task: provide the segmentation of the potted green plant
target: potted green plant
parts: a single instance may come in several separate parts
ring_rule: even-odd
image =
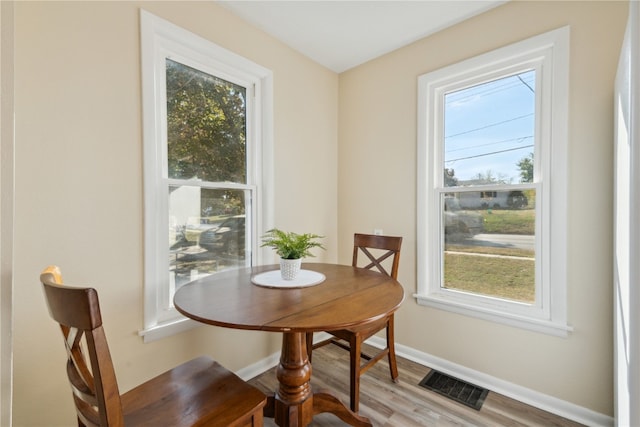
[[[311,256],[315,256],[309,251],[317,247],[324,249],[322,245],[317,239],[323,238],[324,236],[309,233],[299,234],[292,232],[287,232],[275,228],[267,231],[262,237],[262,243],[261,247],[270,247],[281,257],[281,270],[282,278],[286,280],[294,280],[300,269],[302,258]]]

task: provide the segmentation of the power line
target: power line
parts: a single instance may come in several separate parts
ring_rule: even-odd
[[[464,102],[465,100],[477,97],[483,97],[514,89],[522,85],[520,81],[510,81],[504,84],[485,88],[475,91],[470,90],[476,88],[467,89],[447,94],[445,104],[450,104]]]
[[[521,83],[528,87],[529,90],[535,93],[529,82],[522,78],[522,74],[526,76],[528,80],[534,81],[535,72],[532,69],[531,71],[484,83],[464,89],[458,90],[447,94],[445,103],[448,104],[462,101],[469,98],[482,95],[487,95],[512,89],[520,85]],[[514,80],[514,78],[517,78],[521,81]],[[501,79],[503,81],[499,83]]]
[[[517,77],[522,83],[523,84],[533,93],[535,93],[534,89],[526,82],[524,81],[520,75],[517,75]]]
[[[527,146],[519,147],[508,149],[487,153],[471,156],[454,159],[450,160],[446,160],[445,163],[451,163],[456,161],[469,159],[487,156],[507,152],[529,148],[534,147],[534,145],[529,145]]]
[[[454,137],[474,132],[499,125],[517,120],[534,115],[534,113],[530,113],[528,114],[516,117],[499,122],[493,123],[477,128],[461,132],[456,134],[450,135],[445,136],[445,139]]]
[[[527,139],[533,138],[533,135],[527,135],[529,136],[525,136],[507,139],[502,140],[488,143],[453,149],[445,151],[445,153],[449,153],[457,151],[476,149],[476,148],[503,143],[515,141],[521,142]]]

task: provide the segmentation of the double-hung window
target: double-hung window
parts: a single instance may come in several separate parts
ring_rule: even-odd
[[[418,288],[416,298],[420,304],[562,336],[569,330],[566,320],[566,272],[567,120],[569,37],[569,28],[562,28],[420,76],[418,82]]]
[[[266,195],[271,181],[267,173],[271,168],[264,164],[269,157],[269,131],[271,72],[212,43],[141,10],[144,127],[145,256],[145,340],[151,340],[188,327],[190,323],[174,309],[172,302],[176,289],[190,281],[226,270],[245,267],[260,263],[256,233],[270,222]]]

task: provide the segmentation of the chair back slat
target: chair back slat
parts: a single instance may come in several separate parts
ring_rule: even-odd
[[[358,257],[360,252],[365,255],[367,264],[360,266],[366,269],[372,269],[375,267],[378,271],[391,277],[397,279],[399,263],[399,258],[402,241],[402,237],[375,235],[355,233],[354,236],[354,244],[352,265],[358,267],[359,262]],[[392,257],[390,271],[388,271],[382,263],[390,257]],[[375,253],[371,249],[376,250]]]
[[[112,361],[103,328],[97,292],[92,288],[64,287],[59,269],[53,266],[46,269],[40,276],[51,317],[60,324],[67,353],[67,376],[72,389],[78,420],[87,427],[120,427],[124,425],[120,396]]]
[[[62,332],[66,337],[65,341],[68,359],[67,370],[69,379],[74,390],[88,395],[92,393],[95,388],[92,374],[86,363],[86,359],[81,348],[84,335],[84,332],[75,328],[70,328],[65,326],[61,326]],[[93,406],[98,405],[94,401]],[[95,399],[95,394],[92,395]]]

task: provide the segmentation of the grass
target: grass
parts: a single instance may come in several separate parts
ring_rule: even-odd
[[[516,248],[488,247],[490,246],[475,246],[451,244],[445,244],[445,251],[450,252],[460,252],[478,254],[509,256],[528,258],[533,258],[535,255],[534,251]]]
[[[444,277],[445,287],[449,289],[454,289],[484,295],[530,303],[535,302],[535,262],[530,259],[524,258],[520,259],[478,256],[471,253],[465,254],[457,254],[445,253]]]
[[[512,210],[488,209],[487,210],[477,211],[482,215],[484,222],[484,233],[532,235],[535,233],[535,209]]]

